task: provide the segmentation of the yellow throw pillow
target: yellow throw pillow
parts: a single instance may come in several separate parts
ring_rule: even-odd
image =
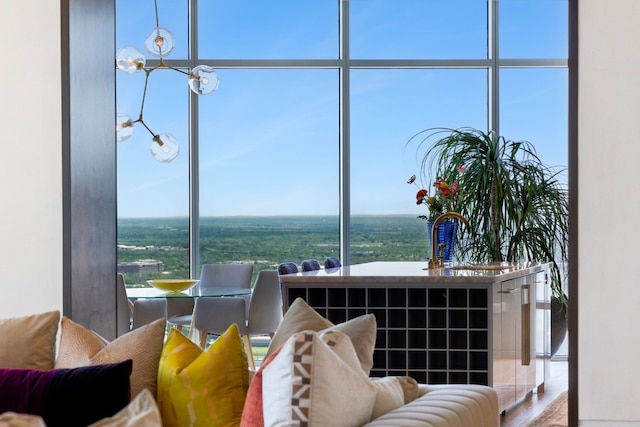
[[[161,355],[158,374],[158,403],[164,427],[235,426],[239,425],[249,383],[248,361],[237,326],[233,324],[204,351],[176,330],[171,329]]]
[[[0,336],[2,340],[0,347],[0,368],[18,368],[48,370],[54,368],[56,338],[60,316],[60,311],[51,311],[42,313],[19,317],[0,319]]]
[[[55,365],[56,368],[74,368],[82,366],[116,363],[129,359],[133,359],[133,367],[131,377],[131,393],[132,399],[144,389],[148,389],[156,397],[158,365],[163,344],[166,327],[166,319],[159,319],[140,328],[127,333],[109,342],[93,331],[82,326],[63,316],[61,324],[61,329],[58,358]]]

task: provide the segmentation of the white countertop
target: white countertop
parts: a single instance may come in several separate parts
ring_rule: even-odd
[[[280,275],[281,283],[299,284],[304,283],[310,284],[317,283],[357,283],[365,281],[372,283],[385,283],[389,282],[400,283],[489,283],[520,277],[547,269],[550,263],[492,263],[505,268],[498,270],[457,270],[448,268],[428,269],[428,262],[393,262],[379,261],[335,268],[292,274]]]

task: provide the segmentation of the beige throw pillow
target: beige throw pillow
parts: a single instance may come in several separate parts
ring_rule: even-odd
[[[362,369],[368,376],[373,366],[373,355],[375,347],[377,326],[376,320],[374,314],[366,314],[328,328],[330,330],[336,330],[344,333],[349,336],[352,342]]]
[[[348,335],[355,349],[363,371],[368,375],[373,366],[373,354],[375,346],[377,324],[374,314],[363,315],[334,326],[334,324],[320,315],[301,298],[297,298],[291,305],[285,314],[269,346],[265,359],[270,355],[294,334],[306,330],[316,331],[329,330],[338,330]]]
[[[353,427],[362,425],[369,421],[376,397],[376,392],[371,382],[362,372],[356,355],[350,340],[346,335],[338,331],[330,331],[320,334],[314,331],[306,331],[295,334],[281,346],[280,351],[262,371],[263,380],[262,389],[265,427],[289,425],[310,425],[341,427]]]
[[[89,427],[161,427],[162,423],[161,416],[154,398],[148,389],[144,389],[124,408],[112,417],[106,418],[90,425]]]
[[[0,368],[19,368],[46,370],[54,368],[56,339],[60,317],[60,311],[52,311],[26,316],[0,319]]]
[[[144,389],[149,389],[155,399],[157,388],[157,377],[160,355],[162,351],[166,326],[166,319],[159,319],[140,328],[127,333],[109,342],[94,332],[78,324],[63,316],[61,327],[59,353],[55,368],[72,368],[84,366],[115,363],[130,359],[134,360],[131,377],[131,396],[134,397]]]
[[[371,381],[376,390],[376,397],[374,406],[371,417],[372,420],[404,405],[405,403],[404,392],[401,383],[397,377],[383,377],[381,378],[372,378]]]
[[[404,398],[404,404],[409,403],[418,398],[420,394],[420,391],[418,383],[414,378],[407,376],[401,376],[395,377],[399,382],[403,390]]]
[[[289,307],[285,314],[272,339],[266,354],[265,359],[273,353],[290,338],[294,334],[305,330],[318,331],[333,326],[333,323],[324,318],[313,309],[301,298],[297,298]]]
[[[0,427],[46,427],[43,418],[39,416],[33,415],[24,414],[12,412],[6,412],[1,414],[0,415]]]

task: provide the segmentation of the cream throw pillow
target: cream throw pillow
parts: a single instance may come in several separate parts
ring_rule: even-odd
[[[52,311],[26,316],[0,319],[0,368],[19,368],[46,370],[54,368],[56,339],[60,317],[60,311]]]
[[[333,323],[324,318],[312,308],[301,298],[297,298],[290,306],[284,315],[282,320],[270,342],[269,347],[265,356],[265,359],[288,340],[294,334],[305,330],[318,331],[333,326]]]
[[[368,376],[373,366],[373,355],[375,347],[377,326],[376,320],[374,314],[366,314],[336,325],[329,328],[329,330],[337,330],[342,332],[349,336],[353,345],[360,363],[362,369]]]
[[[144,389],[124,408],[112,417],[106,418],[90,425],[89,427],[162,427],[162,423],[161,416],[154,398],[148,389]]]
[[[407,376],[401,376],[395,377],[399,382],[403,390],[404,398],[404,403],[406,404],[411,402],[419,397],[420,393],[419,385],[415,379],[411,377]]]
[[[280,351],[269,364],[262,370],[263,382],[262,386],[265,427],[289,425],[310,425],[341,427],[359,426],[369,421],[377,393],[372,384],[362,371],[349,337],[338,331],[330,331],[320,334],[314,331],[304,331],[294,335],[282,345]]]
[[[397,377],[383,377],[381,378],[372,378],[371,381],[376,390],[376,397],[374,406],[371,417],[372,420],[404,405],[405,403],[404,392],[401,384]]]
[[[13,412],[7,412],[0,414],[0,427],[46,427],[43,418],[35,415],[21,414]]]
[[[143,389],[149,389],[155,399],[157,388],[157,376],[160,357],[163,345],[166,326],[166,319],[159,319],[121,336],[110,343],[94,332],[74,322],[64,316],[61,323],[61,329],[58,359],[55,364],[55,368],[72,368],[84,366],[115,363],[130,359],[134,360],[131,377],[131,394],[132,398],[139,394]]]
[[[270,355],[294,334],[306,330],[316,331],[329,330],[338,330],[349,336],[358,356],[362,370],[368,375],[373,366],[373,354],[375,346],[377,324],[373,314],[363,315],[334,326],[334,324],[320,315],[301,298],[297,298],[291,305],[285,314],[269,346],[265,359]]]

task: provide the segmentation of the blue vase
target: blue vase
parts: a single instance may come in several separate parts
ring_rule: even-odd
[[[445,243],[444,252],[444,262],[450,262],[454,251],[457,229],[458,225],[457,221],[451,220],[445,220],[439,224],[437,231],[436,248],[441,243]],[[428,233],[430,244],[433,245],[431,241],[433,228],[433,222],[429,221],[427,224]],[[433,251],[431,245],[428,257],[430,258]]]

